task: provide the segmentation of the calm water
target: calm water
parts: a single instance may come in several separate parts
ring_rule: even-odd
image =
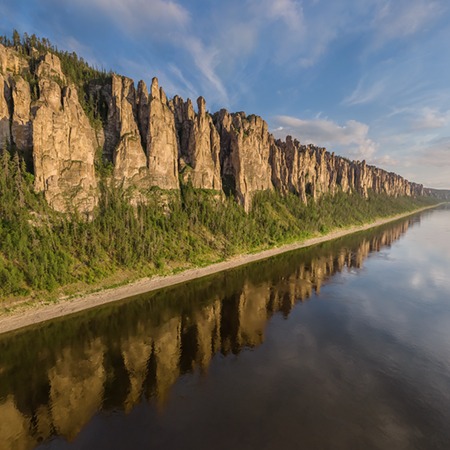
[[[0,337],[0,449],[386,449],[450,449],[450,208],[442,208],[397,223],[194,282],[46,324],[38,328]]]

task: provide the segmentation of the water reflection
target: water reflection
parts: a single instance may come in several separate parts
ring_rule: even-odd
[[[144,400],[155,405],[158,411],[163,411],[174,385],[181,376],[195,373],[205,377],[215,355],[236,355],[246,348],[254,348],[262,344],[268,321],[275,313],[286,319],[296,303],[305,301],[320,290],[335,273],[360,269],[368,255],[390,245],[401,237],[410,226],[419,223],[419,216],[366,233],[352,236],[314,248],[288,254],[182,286],[134,298],[130,301],[81,314],[71,319],[61,319],[31,331],[15,333],[0,339],[0,442],[12,449],[31,449],[57,435],[71,442],[99,411],[107,412],[118,411],[129,413]]]

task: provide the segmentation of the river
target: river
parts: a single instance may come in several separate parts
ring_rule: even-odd
[[[0,337],[0,449],[10,449],[314,449],[450,449],[450,207],[444,206],[374,229],[177,286],[129,299]]]

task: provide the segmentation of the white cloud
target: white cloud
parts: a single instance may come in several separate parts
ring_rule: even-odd
[[[227,91],[221,79],[216,70],[219,62],[219,51],[214,47],[206,47],[200,39],[187,35],[182,37],[183,41],[182,44],[192,57],[195,64],[203,76],[205,81],[209,84],[209,96],[212,102],[221,102],[224,106],[228,106],[228,96]]]
[[[297,32],[302,31],[305,25],[304,20],[303,10],[300,2],[293,0],[266,0],[260,7],[271,20],[282,20],[292,31]]]
[[[188,11],[178,3],[173,1],[153,0],[72,0],[71,5],[77,4],[85,7],[98,9],[115,20],[118,24],[128,32],[133,33],[137,30],[144,28],[149,31],[157,32],[163,28],[170,26],[184,27],[190,22],[190,15]]]
[[[413,129],[417,130],[436,129],[442,128],[450,124],[450,109],[443,113],[436,109],[428,107],[422,109],[419,117],[412,122]]]
[[[373,159],[373,163],[397,172],[409,180],[421,183],[428,187],[450,189],[450,136],[439,137],[435,134],[431,134],[420,132],[416,133],[405,129],[405,132],[399,133],[398,131],[378,137],[377,141],[385,155],[380,156],[378,155]]]
[[[408,37],[422,30],[441,15],[443,9],[442,2],[438,1],[422,0],[383,0],[380,7],[377,12],[372,24],[376,32],[376,44],[381,45],[391,40]]]
[[[392,167],[399,166],[400,163],[398,159],[395,158],[390,155],[379,155],[381,156],[374,157],[371,162],[375,165],[377,166],[384,167]]]
[[[440,138],[430,142],[428,146],[427,146],[422,149],[417,157],[419,163],[424,165],[437,167],[441,168],[443,167],[447,168],[447,185],[450,185],[450,137],[446,137]]]
[[[361,79],[357,86],[351,94],[342,101],[342,104],[351,106],[369,103],[377,99],[381,95],[382,95],[386,88],[387,82],[385,79],[379,80],[368,86],[365,80]]]
[[[195,100],[198,96],[197,90],[195,88],[191,82],[185,78],[184,74],[178,66],[172,63],[169,63],[168,66],[169,70],[176,78],[178,80],[181,82],[185,89],[183,89],[187,94],[187,96],[193,100]],[[179,96],[182,93],[178,93]]]
[[[290,133],[304,143],[312,143],[316,145],[329,147],[338,146],[348,155],[356,159],[365,159],[370,160],[374,155],[377,149],[377,144],[368,137],[369,128],[366,124],[353,120],[347,121],[345,125],[341,126],[332,121],[323,119],[305,120],[289,116],[277,116],[275,119],[281,129],[275,133],[281,137],[281,130],[285,136]]]
[[[147,38],[152,40],[161,41],[172,46],[177,49],[182,48],[187,52],[200,74],[200,83],[204,92],[212,100],[228,105],[228,96],[224,85],[216,70],[219,61],[217,48],[212,45],[205,45],[197,29],[194,29],[190,12],[183,6],[175,1],[155,0],[74,0],[74,2],[85,7],[95,7],[112,18],[128,35],[138,35],[141,40]],[[187,79],[176,66],[168,62],[169,70],[174,77],[168,77],[166,72],[165,79],[172,78],[168,83],[173,84],[178,80],[180,92],[187,92],[190,96],[196,93],[192,79]]]
[[[91,47],[83,44],[78,40],[72,36],[63,36],[60,40],[60,45],[66,50],[70,52],[74,52],[78,55],[83,57],[83,59],[93,66],[102,69],[102,65],[94,55]]]

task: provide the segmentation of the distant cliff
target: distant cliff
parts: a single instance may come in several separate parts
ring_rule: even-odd
[[[235,196],[247,211],[251,208],[253,196],[259,191],[270,190],[296,194],[302,202],[338,192],[354,192],[367,197],[370,191],[395,196],[421,196],[425,193],[422,185],[410,182],[398,175],[358,161],[350,161],[312,145],[303,145],[288,136],[285,141],[275,140],[263,118],[241,112],[231,114],[224,109],[210,116],[202,96],[197,101],[197,113],[189,99],[185,101],[177,96],[169,100],[155,77],[149,90],[142,80],[136,88],[133,80],[114,74],[90,80],[81,92],[70,74],[64,72],[60,58],[49,50],[33,50],[28,54],[0,44],[0,147],[15,148],[27,163],[30,171],[34,174],[36,191],[43,192],[50,206],[59,212],[74,208],[80,212],[91,213],[99,202],[99,165],[109,165],[111,179],[125,189],[131,189],[133,202],[143,201],[153,187],[177,192],[180,188],[180,180],[197,188],[214,190]],[[96,114],[89,116],[86,99],[96,106]]]

